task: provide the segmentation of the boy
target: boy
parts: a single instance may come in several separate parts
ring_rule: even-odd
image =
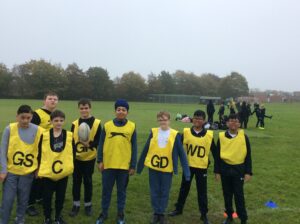
[[[192,128],[184,128],[182,141],[187,155],[191,177],[189,181],[185,180],[184,175],[182,178],[181,186],[175,210],[169,213],[169,216],[174,216],[182,214],[183,208],[190,189],[192,180],[194,175],[195,175],[198,196],[198,202],[199,210],[201,214],[201,219],[204,224],[209,224],[207,216],[208,209],[207,188],[207,169],[209,165],[209,155],[211,150],[215,158],[215,144],[213,138],[213,131],[207,130],[203,128],[205,121],[206,116],[204,111],[198,110],[194,112],[193,120],[193,124]]]
[[[242,129],[240,129],[240,124],[239,117],[235,114],[229,115],[227,123],[228,129],[226,132],[220,132],[218,141],[217,146],[217,157],[216,155],[217,162],[215,162],[215,171],[217,180],[221,179],[224,199],[225,205],[225,210],[227,217],[223,224],[229,224],[233,222],[232,214],[234,213],[233,208],[232,201],[234,196],[238,217],[240,218],[242,224],[246,224],[248,218],[247,213],[245,206],[244,192],[243,188],[244,182],[250,181],[252,174],[251,149],[249,140]]]
[[[152,128],[151,132],[146,143],[143,151],[138,162],[138,166],[137,173],[141,173],[144,166],[149,167],[149,178],[151,202],[154,212],[151,222],[153,224],[163,224],[167,223],[164,214],[168,204],[169,194],[171,186],[173,173],[177,174],[178,170],[178,157],[179,157],[182,165],[184,176],[186,181],[190,181],[190,172],[186,155],[182,146],[180,134],[175,130],[170,128],[170,113],[163,111],[157,114],[157,119],[159,123],[159,128]]]
[[[102,224],[107,218],[113,187],[116,181],[117,187],[117,201],[118,209],[117,224],[125,224],[124,212],[126,197],[126,190],[129,179],[129,175],[133,175],[136,169],[137,153],[137,148],[135,124],[127,119],[129,109],[129,105],[127,101],[122,99],[120,99],[115,102],[115,112],[116,118],[105,123],[104,127],[101,133],[100,142],[98,149],[98,154],[97,158],[98,168],[102,173],[102,211],[95,224]]]
[[[260,124],[260,128],[259,126],[260,129],[264,129],[265,125],[264,119],[266,118],[264,117],[271,119],[272,119],[272,116],[267,116],[266,114],[266,110],[264,105],[263,103],[260,107],[260,115],[258,121],[259,119],[258,123]]]
[[[30,123],[31,121],[33,112],[30,106],[26,105],[23,105],[18,108],[16,120],[16,123],[12,123],[6,127],[3,133],[1,145],[1,166],[0,181],[3,182],[1,213],[0,223],[7,224],[9,220],[15,197],[17,196],[17,209],[15,223],[18,224],[24,223],[24,218],[27,206],[32,182],[34,178],[34,173],[38,166],[37,160],[38,150],[38,143],[43,130],[36,125]]]
[[[69,215],[74,218],[78,214],[80,207],[80,195],[82,180],[83,178],[84,188],[84,201],[85,213],[88,217],[92,215],[92,194],[93,190],[92,177],[94,172],[95,160],[97,153],[97,149],[99,142],[101,131],[101,121],[93,116],[91,114],[91,101],[87,99],[81,99],[78,103],[78,107],[80,115],[80,118],[76,120],[72,123],[71,131],[73,135],[75,145],[76,155],[74,166],[73,181],[73,207]],[[89,140],[86,142],[82,142],[79,138],[78,133],[78,129],[81,123],[86,122],[89,126],[91,131],[90,130]]]
[[[43,107],[40,108],[36,110],[33,114],[32,123],[37,125],[41,127],[46,130],[50,130],[52,127],[52,125],[50,121],[50,115],[56,108],[58,101],[58,95],[54,92],[47,92],[44,96],[44,98]],[[42,183],[40,179],[34,179],[31,190],[27,211],[26,211],[29,216],[36,216],[40,213],[36,210],[35,206],[36,202],[41,202],[43,196],[42,193]]]
[[[68,176],[73,173],[74,163],[73,159],[75,155],[73,139],[72,133],[63,129],[63,125],[65,121],[65,115],[62,111],[56,110],[50,114],[51,123],[54,127],[49,130],[44,132],[41,137],[39,144],[39,155],[38,160],[39,162],[38,177],[42,178],[43,188],[43,204],[45,220],[44,219],[44,224],[52,224],[51,213],[52,196],[55,192],[56,199],[55,200],[55,224],[65,224],[65,221],[62,219],[61,212],[63,208],[67,186]]]

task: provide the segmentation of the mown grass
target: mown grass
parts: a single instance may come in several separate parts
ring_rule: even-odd
[[[267,112],[274,115],[272,120],[266,120],[266,130],[261,130],[254,128],[256,120],[254,116],[250,119],[249,128],[246,132],[250,138],[252,149],[253,170],[254,174],[252,181],[244,186],[249,217],[249,223],[255,224],[300,223],[300,198],[299,194],[300,180],[300,140],[298,131],[300,127],[300,104],[266,104]],[[191,115],[195,109],[201,108],[205,109],[205,105],[194,105],[139,103],[131,103],[129,118],[137,123],[139,153],[143,146],[149,133],[150,128],[156,126],[156,113],[160,110],[169,110],[174,118],[177,112]],[[127,194],[126,217],[127,223],[149,223],[152,212],[150,204],[147,168],[141,175],[136,175],[130,178]],[[94,223],[100,210],[101,194],[101,174],[95,170],[93,203],[94,213],[92,217],[86,217],[82,209],[79,216],[74,219],[69,217],[68,213],[72,206],[72,197],[71,193],[72,179],[70,176],[63,214],[67,222],[77,224]],[[223,217],[224,207],[220,182],[215,182],[212,169],[210,166],[208,184],[209,210],[208,216],[212,224],[222,223]],[[15,119],[15,111],[20,104],[29,104],[34,108],[38,108],[42,101],[30,100],[0,100],[0,133],[7,124]],[[184,214],[178,217],[169,219],[170,224],[187,224],[200,223],[195,184],[193,185],[185,207]],[[93,114],[104,122],[113,118],[113,102],[93,102]],[[68,101],[61,101],[58,106],[67,114],[66,130],[70,128],[71,122],[78,117],[77,106],[76,102]],[[180,175],[174,177],[169,203],[169,210],[173,209],[177,198],[181,179]],[[111,205],[108,223],[115,223],[116,211],[116,191],[114,190]],[[27,224],[43,223],[43,215],[35,218],[27,218]],[[269,200],[275,201],[280,206],[276,209],[267,208],[264,204]],[[189,125],[173,121],[172,127],[179,130]],[[41,213],[43,207],[37,206]]]

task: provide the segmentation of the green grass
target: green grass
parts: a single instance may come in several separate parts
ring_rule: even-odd
[[[252,146],[252,155],[254,176],[250,183],[245,184],[245,190],[246,202],[249,215],[249,223],[255,224],[282,223],[300,223],[300,199],[299,195],[300,179],[300,169],[299,164],[300,152],[299,135],[298,131],[300,126],[300,104],[270,104],[266,105],[268,113],[274,116],[272,120],[266,119],[266,130],[254,129],[256,119],[254,115],[250,120],[249,128],[246,132],[250,138]],[[150,128],[156,126],[156,112],[165,109],[171,112],[174,119],[177,112],[182,113],[192,114],[194,110],[200,108],[204,109],[203,105],[156,104],[150,103],[131,103],[129,118],[136,122],[137,126],[139,153],[143,146],[149,133]],[[149,223],[152,212],[149,195],[148,173],[146,168],[141,175],[136,175],[130,178],[127,194],[126,215],[127,223]],[[70,176],[63,214],[67,222],[79,224],[94,223],[100,210],[101,194],[101,174],[95,170],[93,203],[94,213],[93,217],[88,218],[83,215],[83,208],[76,219],[69,218],[68,214],[72,205],[72,197],[71,193],[72,181]],[[210,166],[208,184],[209,210],[208,216],[212,224],[222,222],[224,208],[221,187],[220,183],[214,181],[212,168]],[[15,111],[20,104],[29,104],[34,108],[38,108],[42,101],[28,100],[0,100],[0,130],[2,131],[7,124],[15,120]],[[200,223],[197,201],[195,183],[192,188],[187,201],[183,215],[177,218],[170,218],[169,223],[184,224]],[[113,102],[93,102],[93,114],[105,122],[113,117]],[[69,129],[71,122],[78,117],[76,102],[64,101],[59,103],[59,108],[66,112],[67,118],[66,128]],[[168,210],[173,209],[177,198],[181,179],[180,175],[174,177],[170,197]],[[116,211],[116,190],[114,189],[110,211],[110,219],[105,223],[115,223]],[[267,209],[264,205],[267,200],[274,200],[280,208],[274,209]],[[43,216],[35,218],[27,218],[28,224],[42,223]],[[188,125],[173,121],[172,127],[179,130]],[[38,209],[42,212],[41,205]]]

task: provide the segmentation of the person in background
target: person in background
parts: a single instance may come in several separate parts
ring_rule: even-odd
[[[241,124],[241,128],[247,129],[248,119],[248,112],[247,105],[245,101],[244,102],[243,100],[242,105],[240,109],[239,115]]]
[[[260,107],[259,121],[260,127],[258,128],[263,129],[265,128],[265,125],[264,118],[267,118],[272,119],[273,116],[267,116],[266,114],[266,110],[264,105],[263,103]]]
[[[255,113],[257,120],[256,124],[256,128],[258,128],[260,121],[261,112],[260,108],[259,103],[255,102],[254,105],[254,109],[252,113],[250,114],[253,115]]]
[[[207,105],[207,110],[206,108],[208,117],[208,121],[211,125],[213,122],[213,117],[215,112],[215,108],[212,100],[209,100],[208,104]]]
[[[219,117],[219,123],[221,124],[224,118],[225,108],[224,103],[222,102],[219,109],[218,113]]]

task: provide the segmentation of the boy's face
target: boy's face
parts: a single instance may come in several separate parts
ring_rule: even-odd
[[[62,129],[63,125],[64,125],[65,119],[61,117],[56,117],[51,120],[51,124],[52,124],[54,129]]]
[[[126,118],[128,114],[127,108],[123,107],[117,107],[115,111],[116,118],[120,120],[122,120]]]
[[[229,119],[227,122],[227,126],[229,130],[235,132],[233,131],[237,131],[240,127],[240,121],[237,119]]]
[[[194,127],[197,128],[202,128],[205,122],[205,119],[203,117],[195,116],[194,116],[192,120],[193,124]]]
[[[91,113],[91,109],[89,105],[87,104],[83,104],[85,105],[80,104],[78,108],[79,108],[79,110],[81,118],[87,118],[89,117]]]
[[[49,97],[48,95],[44,101],[44,106],[48,109],[52,111],[55,110],[56,107],[58,102],[58,98],[57,96],[53,96],[49,95]]]
[[[167,116],[164,116],[160,117],[157,119],[160,127],[162,130],[165,130],[169,128],[170,124],[170,120]]]
[[[20,127],[25,128],[29,127],[29,125],[32,119],[32,113],[20,113],[22,114],[18,114],[17,117],[17,122],[19,123]]]

